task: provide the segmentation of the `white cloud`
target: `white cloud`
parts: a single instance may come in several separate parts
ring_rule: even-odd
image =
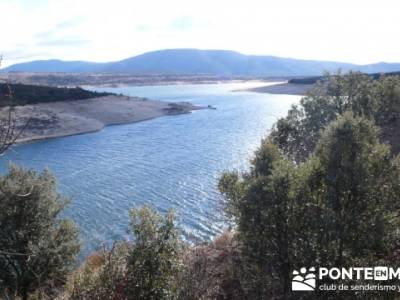
[[[144,1],[130,0],[97,1],[91,0],[42,0],[38,1],[22,0],[0,0],[0,15],[1,41],[0,50],[4,52],[7,64],[25,60],[53,58],[99,61],[118,60],[148,51],[167,48],[231,49],[250,54],[268,54],[288,57],[345,61],[361,63],[368,63],[380,61],[400,61],[400,43],[398,39],[400,29],[399,6],[395,0],[363,1],[279,0],[249,0],[245,1],[225,0],[168,0],[148,0]]]

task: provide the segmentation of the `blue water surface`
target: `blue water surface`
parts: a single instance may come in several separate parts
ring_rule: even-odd
[[[186,115],[168,116],[133,124],[110,126],[99,132],[47,140],[15,146],[2,160],[1,167],[4,173],[7,161],[38,170],[49,168],[58,178],[60,191],[73,200],[64,214],[74,220],[80,226],[82,243],[82,257],[112,240],[128,238],[127,230],[129,222],[128,213],[129,208],[150,204],[163,213],[173,207],[179,215],[185,239],[209,239],[224,228],[219,194],[216,187],[221,173],[225,170],[238,169],[243,170],[248,167],[249,159],[262,138],[267,135],[273,123],[281,116],[285,115],[290,105],[300,100],[299,96],[261,94],[249,92],[232,92],[232,90],[243,88],[244,84],[221,84],[152,86],[97,89],[167,101],[189,101],[198,105],[213,105],[217,110],[200,110]]]

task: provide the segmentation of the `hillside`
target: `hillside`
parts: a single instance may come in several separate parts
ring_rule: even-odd
[[[100,63],[77,61],[45,60],[22,63],[7,67],[2,71],[15,72],[61,72],[84,73],[125,73],[149,75],[161,74],[176,75],[203,75],[226,76],[247,76],[252,77],[259,76],[305,76],[320,75],[325,71],[335,71],[340,68],[344,71],[355,70],[369,73],[392,72],[400,70],[400,63],[381,63],[366,65],[359,65],[347,63],[324,61],[304,60],[271,56],[245,55],[237,52],[225,50],[172,49],[146,53],[116,62]]]
[[[7,84],[0,84],[0,107],[10,105],[21,105],[52,102],[72,100],[81,100],[112,95],[109,93],[102,93],[85,90],[81,88],[60,88],[44,86],[17,84],[5,85]],[[12,96],[8,95],[10,94],[9,89],[12,91]]]

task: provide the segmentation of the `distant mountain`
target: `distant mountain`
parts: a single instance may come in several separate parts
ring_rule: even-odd
[[[97,63],[81,61],[43,60],[17,64],[7,67],[2,71],[17,72],[60,72],[85,73],[96,72],[127,73],[145,75],[159,74],[166,75],[203,75],[226,76],[305,76],[320,75],[325,71],[335,71],[339,69],[345,71],[354,70],[371,73],[400,71],[400,63],[381,63],[365,65],[325,61],[304,60],[271,56],[245,55],[237,52],[225,50],[170,49],[150,52],[130,58],[115,62],[103,63]]]
[[[57,60],[40,60],[22,63],[12,65],[6,68],[2,69],[2,71],[15,72],[61,72],[74,73],[95,72],[104,67],[108,63],[97,63],[81,61],[67,61]]]

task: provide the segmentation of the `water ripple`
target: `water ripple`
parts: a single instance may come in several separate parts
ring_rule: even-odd
[[[162,212],[174,207],[181,219],[184,236],[187,240],[208,239],[223,229],[224,222],[219,201],[220,196],[216,188],[218,178],[224,170],[236,168],[245,169],[254,150],[277,118],[285,114],[289,106],[300,99],[296,96],[260,94],[244,92],[229,92],[241,86],[229,84],[222,85],[132,87],[117,89],[107,89],[115,92],[168,101],[191,101],[196,104],[217,106],[218,110],[201,110],[191,114],[166,117],[134,124],[111,126],[100,132],[32,143],[18,146],[3,159],[2,166],[3,171],[8,160],[40,170],[46,167],[50,168],[58,177],[60,190],[72,198],[72,203],[65,213],[67,217],[73,218],[81,228],[83,244],[82,256],[115,239],[127,239],[128,219],[128,209],[149,203]]]

